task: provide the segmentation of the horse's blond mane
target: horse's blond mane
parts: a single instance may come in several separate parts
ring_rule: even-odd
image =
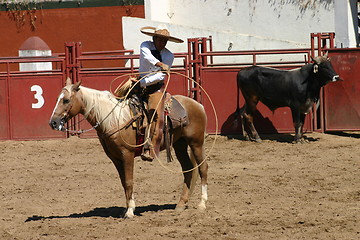
[[[131,117],[129,108],[127,102],[124,101],[120,102],[108,91],[101,91],[81,86],[80,88],[83,98],[83,103],[86,110],[83,117],[87,118],[89,115],[91,113],[97,122],[101,123],[102,130],[106,132],[111,130],[123,124],[128,121]]]

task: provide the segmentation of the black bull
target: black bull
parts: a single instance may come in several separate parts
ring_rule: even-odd
[[[310,111],[314,103],[319,100],[320,89],[328,83],[341,80],[338,75],[334,70],[326,53],[324,56],[319,56],[313,59],[313,63],[305,65],[303,67],[288,71],[256,66],[251,66],[240,71],[237,76],[238,94],[237,108],[235,116],[236,122],[240,113],[241,117],[244,137],[246,137],[246,131],[244,127],[244,118],[250,130],[249,138],[255,142],[262,142],[253,124],[253,119],[257,103],[260,101],[266,105],[272,111],[280,107],[290,107],[292,115],[295,131],[295,142],[299,142],[303,141],[303,126],[306,114]],[[239,110],[239,88],[245,100],[244,106]]]

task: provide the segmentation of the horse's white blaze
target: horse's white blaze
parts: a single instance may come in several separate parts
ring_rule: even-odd
[[[56,104],[54,108],[50,119],[52,119],[55,112],[57,108],[59,103],[63,98],[64,97],[64,93],[61,93],[57,100]]]
[[[205,185],[202,185],[201,188],[201,200],[198,206],[199,209],[201,210],[205,210],[206,208],[206,201],[208,200],[207,187],[209,186]]]

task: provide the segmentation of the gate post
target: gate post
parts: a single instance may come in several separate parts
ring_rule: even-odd
[[[79,81],[79,71],[80,63],[79,58],[81,54],[81,42],[68,42],[66,43],[65,44],[65,82],[68,77],[71,79],[72,83],[75,83]],[[79,119],[79,116],[76,116],[70,120],[67,125],[67,129],[75,131],[80,128]],[[69,137],[69,133],[67,133],[67,137]],[[64,82],[63,85],[65,84]]]
[[[311,57],[315,57],[315,46],[316,44],[317,55],[321,56],[323,52],[328,48],[334,48],[334,42],[335,34],[334,32],[331,32],[327,33],[311,33]],[[325,123],[324,102],[324,88],[321,88],[320,92],[319,101],[319,105],[315,104],[313,108],[313,131],[324,132],[325,130]]]
[[[196,83],[190,83],[190,97],[201,103],[202,103],[202,91],[200,86],[202,85],[202,68],[207,66],[207,56],[200,55],[202,53],[206,53],[208,47],[207,43],[209,40],[210,46],[210,51],[212,51],[212,41],[211,37],[207,38],[188,38],[188,48],[189,70],[189,78],[192,78]],[[212,62],[212,58],[210,61]]]
[[[65,74],[66,78],[69,77],[72,81],[74,83],[79,81],[79,71],[80,63],[78,59],[80,57],[81,53],[81,42],[69,42],[65,43]]]

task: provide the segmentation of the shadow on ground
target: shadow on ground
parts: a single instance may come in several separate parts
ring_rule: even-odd
[[[94,208],[94,209],[87,212],[81,213],[74,213],[69,215],[63,216],[41,216],[35,215],[26,219],[25,222],[42,220],[49,219],[74,218],[98,217],[103,217],[107,218],[110,217],[117,218],[121,218],[123,217],[126,210],[126,208],[122,207],[108,207],[106,208]],[[156,212],[166,210],[174,210],[176,206],[175,204],[166,204],[162,205],[152,205],[136,207],[135,211],[135,215],[140,216],[143,214],[141,213],[150,212]]]

